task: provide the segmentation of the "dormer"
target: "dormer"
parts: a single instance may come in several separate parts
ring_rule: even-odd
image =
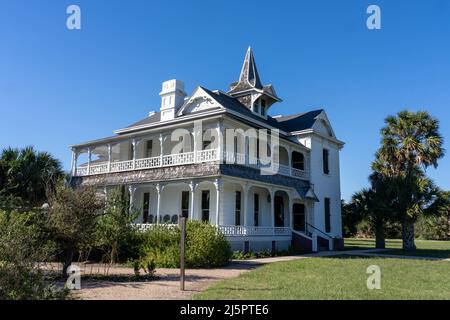
[[[231,96],[234,97],[254,113],[266,119],[267,117],[268,110],[273,103],[282,101],[277,95],[272,85],[262,85],[256,65],[253,53],[250,46],[247,51],[238,81],[230,85],[230,91],[227,93]]]

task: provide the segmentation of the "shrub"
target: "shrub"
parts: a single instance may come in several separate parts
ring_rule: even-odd
[[[439,215],[437,216],[421,216],[417,221],[415,226],[415,230],[417,235],[417,237],[428,240],[447,240],[450,234],[450,230],[449,217],[445,215]]]
[[[0,300],[16,300],[31,299],[35,300],[48,299],[61,299],[65,298],[67,294],[67,290],[59,290],[49,282],[44,273],[39,267],[38,263],[48,261],[53,258],[54,244],[46,239],[46,236],[40,226],[42,218],[42,213],[20,213],[12,212],[8,214],[4,212],[0,212]]]
[[[206,267],[216,267],[224,265],[230,261],[232,254],[229,244],[226,240],[222,233],[218,232],[216,228],[208,223],[197,221],[188,221],[186,231],[186,254],[185,258],[186,266],[191,268]],[[179,246],[180,236],[180,232],[179,228],[162,225],[157,225],[144,233],[144,238],[141,253],[141,260],[144,263],[152,262],[158,267],[174,268],[179,267],[179,260],[180,250]]]

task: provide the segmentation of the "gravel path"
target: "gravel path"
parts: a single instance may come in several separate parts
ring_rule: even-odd
[[[212,283],[219,280],[235,277],[254,268],[258,264],[252,263],[233,263],[226,267],[218,269],[189,269],[184,273],[186,274],[185,291],[180,291],[179,273],[179,269],[157,269],[155,274],[158,278],[157,280],[144,282],[115,282],[111,281],[81,280],[81,290],[74,292],[74,298],[93,300],[151,300],[174,299],[189,299],[195,294],[202,291]],[[132,268],[118,267],[114,267],[110,269],[109,274],[133,274]]]

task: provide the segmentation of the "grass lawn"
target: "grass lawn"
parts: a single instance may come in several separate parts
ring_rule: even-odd
[[[409,256],[420,256],[425,257],[446,258],[450,258],[450,241],[440,241],[420,240],[416,240],[417,250],[411,252],[402,250],[402,241],[399,239],[386,239],[386,249],[393,249],[381,253],[384,254],[400,255]],[[375,248],[375,239],[365,239],[345,238],[345,249],[349,250],[354,249]]]
[[[193,298],[198,299],[450,299],[450,262],[445,261],[404,260],[405,259],[340,256],[341,257],[311,258],[268,264],[246,273],[236,278],[218,282]],[[378,265],[381,270],[381,290],[368,290],[366,283],[368,276],[366,270],[369,265]]]

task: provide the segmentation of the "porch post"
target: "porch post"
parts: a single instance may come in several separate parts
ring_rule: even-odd
[[[220,121],[219,119],[217,128],[218,136],[217,153],[218,151],[217,157],[217,161],[218,159],[221,163],[222,162],[223,156],[223,123],[221,119]]]
[[[288,193],[288,197],[289,197],[288,201],[289,209],[288,207],[289,220],[289,224],[291,229],[293,229],[293,206],[294,202],[293,195],[292,193]],[[306,212],[305,214],[305,219],[306,217]]]
[[[160,148],[160,165],[162,168],[163,164],[163,146],[164,138],[162,133],[161,132],[159,136]]]
[[[271,220],[270,218],[273,235],[275,232],[275,228],[274,230],[275,224],[274,222],[275,218],[275,208],[274,210],[275,204],[274,196],[275,194],[275,190],[272,188],[269,189],[271,202],[270,203],[271,207],[270,210]]]
[[[88,176],[90,173],[91,157],[91,149],[92,148],[88,147],[88,159],[87,172]]]
[[[108,172],[111,172],[111,168],[112,156],[112,145],[110,144],[108,144]]]
[[[243,190],[243,194],[244,198],[243,204],[244,222],[244,226],[248,226],[248,195],[250,187],[248,183],[247,183],[242,186]]]
[[[157,185],[156,183],[157,197],[157,224],[159,224],[161,219],[160,220],[161,198],[161,194],[164,188],[164,186],[162,184],[158,183]]]
[[[129,185],[128,189],[129,189],[130,200],[129,207],[129,213],[132,213],[134,204],[134,194],[136,190],[136,187],[132,186],[134,185]]]
[[[214,184],[216,188],[216,223],[215,221],[216,226],[219,226],[219,221],[220,203],[220,197],[222,189],[223,184],[221,180],[220,179],[216,179],[214,183]]]
[[[76,174],[77,166],[77,162],[78,154],[76,150],[77,149],[72,149],[72,161],[71,168],[72,176],[75,176]]]
[[[136,139],[134,138],[132,139],[133,153],[133,169],[135,169],[136,163]]]
[[[195,191],[197,187],[197,184],[193,181],[192,180],[189,184],[190,192],[190,209],[189,218],[192,220],[194,220],[194,203]]]
[[[292,177],[292,150],[289,146],[287,149],[288,155],[288,162],[289,172]]]

